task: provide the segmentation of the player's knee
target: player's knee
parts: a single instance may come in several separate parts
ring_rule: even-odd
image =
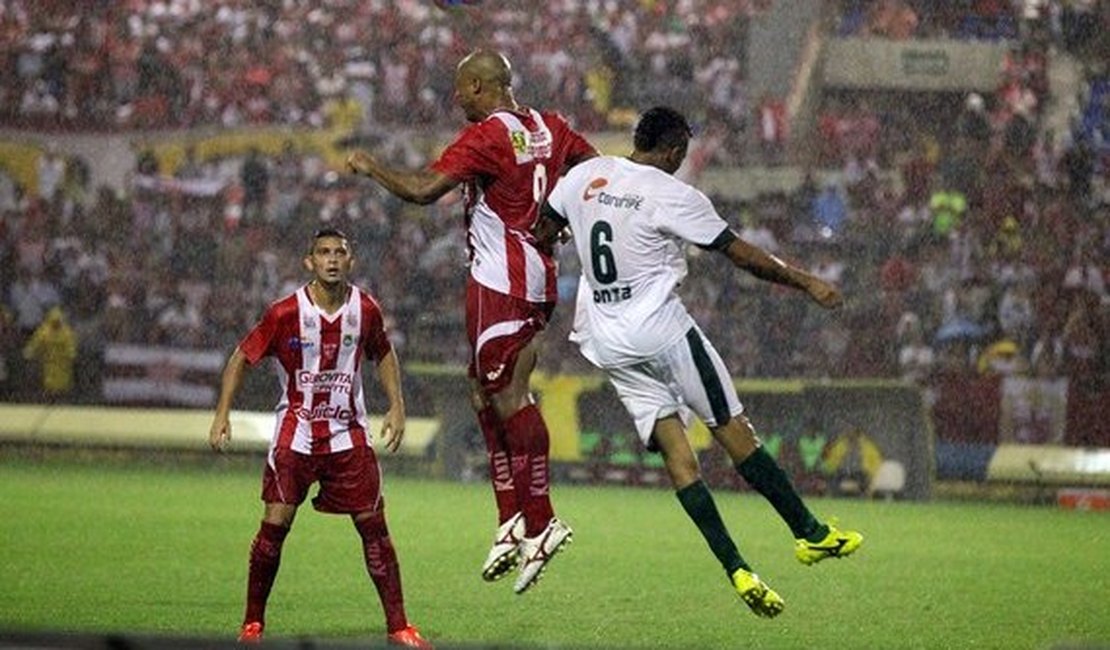
[[[696,481],[700,476],[700,468],[696,458],[691,450],[672,450],[668,453],[665,449],[661,453],[664,459],[665,466],[675,488],[680,489]]]
[[[388,536],[388,529],[384,515],[384,511],[380,510],[374,510],[356,514],[352,518],[356,529],[364,540],[376,539]]]
[[[726,450],[734,462],[741,462],[759,446],[759,441],[747,417],[742,414],[731,417],[724,425],[712,428],[712,432],[715,438]]]

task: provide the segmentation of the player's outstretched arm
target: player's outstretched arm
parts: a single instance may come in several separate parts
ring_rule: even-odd
[[[214,419],[209,432],[209,443],[214,451],[223,451],[231,438],[231,428],[229,420],[229,415],[234,398],[240,388],[246,365],[246,359],[238,346],[228,360],[222,375],[220,394]]]
[[[826,308],[840,307],[844,298],[836,287],[813,275],[788,263],[756,246],[737,237],[731,241],[724,251],[734,265],[751,273],[759,279],[803,290],[816,302]]]
[[[386,395],[390,405],[385,415],[383,425],[380,434],[386,445],[386,449],[392,453],[398,450],[403,439],[405,428],[405,407],[402,390],[400,364],[395,351],[391,349],[381,360],[378,364],[378,374],[382,388]]]
[[[403,170],[386,166],[369,153],[362,151],[354,151],[348,157],[346,163],[349,170],[357,174],[371,177],[389,191],[403,200],[422,205],[433,203],[459,184],[456,179],[433,170]]]

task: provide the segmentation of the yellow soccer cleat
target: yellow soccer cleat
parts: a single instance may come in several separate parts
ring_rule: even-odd
[[[749,572],[743,569],[737,569],[731,576],[732,583],[742,601],[758,616],[772,619],[784,610],[785,604],[782,598],[762,581],[757,574]]]
[[[852,554],[859,548],[863,541],[863,536],[855,531],[842,531],[832,524],[828,524],[829,531],[826,536],[818,542],[811,542],[805,539],[796,539],[795,554],[799,562],[806,565],[812,565],[828,558],[841,558]]]

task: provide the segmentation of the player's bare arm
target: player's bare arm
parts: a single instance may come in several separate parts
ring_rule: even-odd
[[[405,428],[405,406],[402,391],[400,365],[396,353],[391,349],[389,353],[384,356],[378,364],[379,381],[390,405],[386,413],[380,434],[388,451],[392,453],[398,450],[403,439]]]
[[[369,153],[362,151],[355,151],[349,155],[346,162],[348,169],[354,173],[372,178],[386,189],[403,200],[422,205],[431,204],[458,185],[459,181],[449,176],[430,169],[418,170],[404,170],[391,167],[382,163]]]
[[[222,375],[221,387],[215,415],[209,434],[209,443],[214,451],[223,451],[231,438],[231,428],[229,420],[230,411],[235,397],[241,385],[246,366],[246,359],[241,350],[237,347],[228,360]]]
[[[566,243],[568,230],[566,228],[567,220],[546,202],[544,202],[537,220],[533,226],[532,231],[538,249],[548,254],[552,254],[556,243]]]
[[[816,302],[824,308],[834,308],[842,305],[843,297],[836,287],[805,271],[789,264],[772,254],[737,237],[731,241],[723,251],[736,266],[747,271],[759,279],[799,289],[806,292]]]

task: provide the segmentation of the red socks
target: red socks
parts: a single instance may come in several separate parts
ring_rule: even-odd
[[[279,568],[283,542],[290,529],[263,521],[252,543],[250,551],[247,602],[244,623],[253,622],[264,622],[266,603]]]
[[[400,570],[395,551],[390,539],[383,512],[379,511],[368,518],[355,521],[355,526],[362,539],[366,567],[378,593],[386,617],[387,631],[392,633],[405,628],[408,624],[405,614]]]
[[[513,458],[514,472],[514,479],[517,494],[523,504],[523,508],[527,537],[534,537],[542,533],[554,515],[549,494],[549,434],[539,409],[534,405],[529,405],[518,411],[503,424]]]
[[[477,413],[478,421],[486,444],[490,479],[493,489],[498,511],[498,523],[503,523],[522,510],[514,486],[514,469],[505,438],[505,432],[493,407],[488,406]]]

